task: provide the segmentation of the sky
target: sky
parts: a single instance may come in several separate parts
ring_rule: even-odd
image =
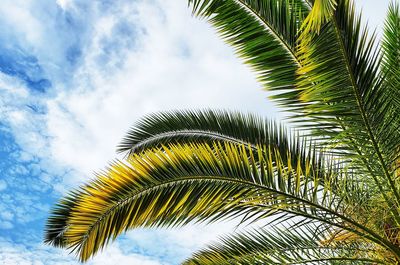
[[[129,128],[143,115],[164,110],[214,108],[240,110],[278,119],[283,117],[261,88],[252,72],[236,58],[232,49],[221,41],[212,27],[202,20],[192,17],[185,1],[139,0],[1,0],[0,11],[0,264],[36,264],[79,264],[75,256],[67,251],[53,248],[42,244],[44,224],[51,208],[64,194],[93,178],[93,172],[101,170],[116,157],[116,146]],[[175,265],[219,235],[232,231],[234,223],[208,226],[189,226],[181,229],[133,230],[122,236],[94,258],[88,264]],[[389,0],[357,0],[357,8],[363,8],[364,18],[380,33]]]

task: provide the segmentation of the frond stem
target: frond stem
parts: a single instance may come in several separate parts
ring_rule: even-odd
[[[252,7],[247,4],[242,0],[232,0],[235,2],[240,6],[241,6],[252,16],[264,26],[270,33],[274,35],[274,37],[278,39],[285,49],[290,55],[295,63],[299,66],[301,66],[299,58],[297,57],[295,52],[286,42],[272,26],[263,18],[259,15],[257,13]]]
[[[383,238],[371,230],[356,222],[332,210],[322,206],[287,193],[275,190],[262,185],[247,181],[220,176],[189,176],[187,177],[183,177],[178,180],[169,180],[158,183],[157,184],[143,189],[130,195],[127,197],[117,202],[101,215],[86,231],[81,244],[84,244],[94,227],[99,224],[104,217],[112,212],[118,207],[128,202],[134,198],[142,194],[150,191],[156,188],[179,182],[192,181],[205,180],[226,182],[242,184],[248,186],[266,190],[269,192],[275,193],[298,201],[326,212],[335,216],[350,224],[351,224],[370,235],[363,234],[356,230],[351,228],[310,215],[302,215],[306,217],[315,219],[358,234],[376,243],[381,244],[389,248],[400,257],[400,249],[389,241]],[[293,212],[299,215],[302,213]]]

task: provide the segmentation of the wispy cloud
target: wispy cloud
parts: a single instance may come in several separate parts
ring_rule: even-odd
[[[66,251],[62,251],[58,249],[52,249],[39,245],[27,246],[22,244],[18,244],[4,240],[0,240],[0,264],[7,264],[30,265],[43,265],[47,264],[56,265],[79,265],[80,263],[72,258]],[[117,243],[113,245],[90,261],[87,265],[109,265],[120,264],[143,265],[170,265],[167,263],[157,261],[148,256],[137,254],[123,252]]]

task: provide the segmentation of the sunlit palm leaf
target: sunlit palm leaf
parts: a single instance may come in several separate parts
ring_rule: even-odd
[[[314,0],[311,12],[308,15],[304,21],[302,26],[303,32],[303,37],[307,36],[304,34],[315,33],[313,32],[319,33],[320,30],[323,24],[330,20],[334,13],[335,9],[337,5],[337,0]]]
[[[56,244],[61,241],[64,245],[78,253],[81,260],[86,260],[118,235],[127,229],[143,226],[173,226],[182,225],[192,221],[205,221],[210,222],[247,214],[258,217],[268,216],[279,211],[284,211],[331,224],[363,234],[371,233],[368,237],[374,241],[384,241],[380,236],[340,214],[340,199],[325,188],[335,184],[339,173],[328,167],[318,156],[311,154],[306,157],[296,157],[297,163],[293,165],[291,161],[283,161],[277,148],[258,147],[256,151],[240,146],[227,143],[215,146],[192,144],[149,151],[139,155],[135,154],[128,158],[127,164],[119,162],[112,165],[108,172],[99,175],[96,180],[83,187],[73,195],[64,199],[53,212],[54,217],[65,215],[64,222],[58,218],[50,218],[47,226],[48,236],[46,242]],[[64,223],[66,227],[60,227],[59,223]],[[254,152],[259,154],[255,160]],[[348,226],[342,223],[347,222]]]
[[[139,153],[146,150],[160,147],[167,144],[175,143],[179,144],[198,143],[212,144],[214,142],[227,142],[255,150],[260,146],[267,146],[278,150],[283,161],[290,159],[292,165],[298,163],[298,157],[305,157],[308,151],[304,147],[310,143],[301,138],[296,138],[294,134],[289,135],[287,130],[281,125],[278,125],[255,115],[224,111],[210,110],[204,111],[179,111],[155,113],[146,117],[141,120],[133,127],[129,131],[119,147],[119,151],[132,153]],[[359,181],[354,175],[346,177],[346,185],[330,185],[330,190],[338,196],[347,204],[360,211],[364,208],[370,198],[375,198],[381,196],[379,189],[372,189],[373,185],[367,185],[368,189],[361,185],[358,185]],[[350,172],[350,166],[346,165],[348,172]],[[254,152],[254,155],[257,159],[258,154]],[[340,160],[336,160],[335,163],[340,163]],[[305,167],[305,164],[301,164],[300,167]]]

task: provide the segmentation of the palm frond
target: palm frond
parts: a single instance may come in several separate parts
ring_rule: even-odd
[[[388,139],[387,143],[391,143],[392,147],[391,149],[396,150],[392,154],[388,156],[388,164],[391,165],[394,170],[395,178],[400,177],[400,153],[399,144],[394,142],[399,140],[398,133],[400,130],[400,120],[399,116],[400,110],[400,59],[400,8],[398,2],[392,2],[389,7],[385,24],[384,31],[383,40],[381,44],[383,56],[383,60],[381,62],[381,66],[383,74],[382,95],[387,97],[386,101],[391,103],[393,103],[387,106],[387,113],[391,112],[391,116],[385,117],[384,123],[392,125],[390,130],[384,129],[388,126],[382,126],[385,131],[382,130],[383,137]],[[394,134],[398,137],[393,137]]]
[[[333,15],[337,5],[337,0],[314,0],[311,12],[308,15],[304,21],[302,26],[302,30],[303,38],[307,34],[315,32],[318,34],[323,24],[330,20]]]
[[[393,1],[389,6],[386,19],[382,44],[383,55],[382,66],[385,77],[385,85],[389,87],[390,89],[391,98],[397,102],[397,104],[400,104],[400,63],[399,65],[400,57],[400,10],[398,2]]]
[[[300,0],[223,0],[188,0],[193,9],[193,13],[201,17],[206,17],[209,21],[217,30],[225,41],[234,47],[237,53],[256,73],[261,83],[267,88],[272,90],[293,89],[295,85],[298,63],[296,55],[296,38],[298,30],[304,18],[308,14],[309,7],[304,1]]]
[[[320,33],[313,35],[311,39],[304,43],[300,42],[300,52],[302,60],[302,66],[299,71],[299,85],[302,91],[301,98],[305,103],[295,110],[301,113],[292,117],[304,123],[305,118],[309,119],[305,127],[312,130],[314,135],[329,139],[330,143],[334,143],[335,148],[345,148],[343,154],[350,154],[352,159],[355,163],[363,166],[367,175],[376,180],[376,184],[384,189],[388,189],[395,199],[388,202],[389,207],[398,207],[400,200],[398,185],[392,175],[394,171],[393,162],[399,155],[400,141],[399,118],[393,114],[399,111],[393,107],[393,102],[382,87],[382,81],[380,71],[380,57],[374,43],[374,37],[369,37],[367,29],[362,27],[361,17],[356,15],[354,7],[350,0],[339,1],[335,12],[330,21],[323,26]],[[370,161],[377,161],[371,165]]]
[[[126,160],[114,162],[94,180],[67,195],[55,207],[46,225],[45,243],[70,249],[84,262],[126,230],[138,227],[173,227],[195,222],[215,222],[232,218],[242,218],[241,224],[255,222],[263,219],[272,230],[260,230],[223,238],[221,242],[195,254],[186,264],[359,264],[395,263],[400,261],[400,102],[396,97],[399,93],[400,19],[399,5],[393,3],[389,8],[381,51],[376,48],[374,36],[370,36],[356,13],[352,0],[188,0],[195,15],[208,19],[220,34],[253,69],[264,87],[275,92],[273,99],[293,113],[292,118],[312,141],[298,137],[281,126],[256,116],[224,111],[176,111],[153,114],[146,117],[130,130],[118,148],[118,152],[127,152]]]
[[[369,228],[342,214],[345,208],[341,207],[341,199],[329,191],[329,186],[334,186],[339,174],[336,169],[325,162],[323,156],[307,152],[305,157],[298,156],[294,164],[292,158],[283,161],[279,151],[273,147],[259,146],[256,151],[241,145],[227,143],[211,145],[203,144],[176,145],[129,156],[127,163],[115,162],[108,171],[100,175],[93,181],[66,198],[55,209],[47,225],[47,243],[57,245],[57,241],[77,253],[82,261],[86,260],[113,239],[126,230],[137,227],[170,226],[178,226],[193,222],[212,222],[247,215],[254,219],[262,218],[273,215],[281,211],[326,223],[354,232],[389,248],[396,250],[395,246]]]
[[[318,234],[321,225],[304,225],[297,229],[271,228],[267,229],[261,228],[251,230],[220,238],[220,240],[204,249],[193,254],[191,258],[185,261],[183,265],[191,265],[200,264],[204,265],[219,264],[282,264],[333,264],[330,262],[337,262],[337,264],[386,264],[384,258],[379,258],[378,254],[374,257],[369,256],[371,245],[366,242],[354,242],[350,243],[346,242],[331,244],[329,245],[325,244],[326,238],[324,234]]]
[[[156,148],[172,143],[178,143],[180,144],[198,142],[212,143],[216,141],[248,145],[254,148],[259,145],[273,146],[283,151],[288,151],[296,153],[299,146],[305,144],[298,141],[294,141],[294,132],[291,138],[287,129],[276,123],[252,114],[243,114],[239,112],[215,110],[206,110],[196,111],[189,110],[185,111],[174,111],[155,113],[147,116],[138,121],[128,132],[118,147],[118,152],[139,153],[147,149]]]

